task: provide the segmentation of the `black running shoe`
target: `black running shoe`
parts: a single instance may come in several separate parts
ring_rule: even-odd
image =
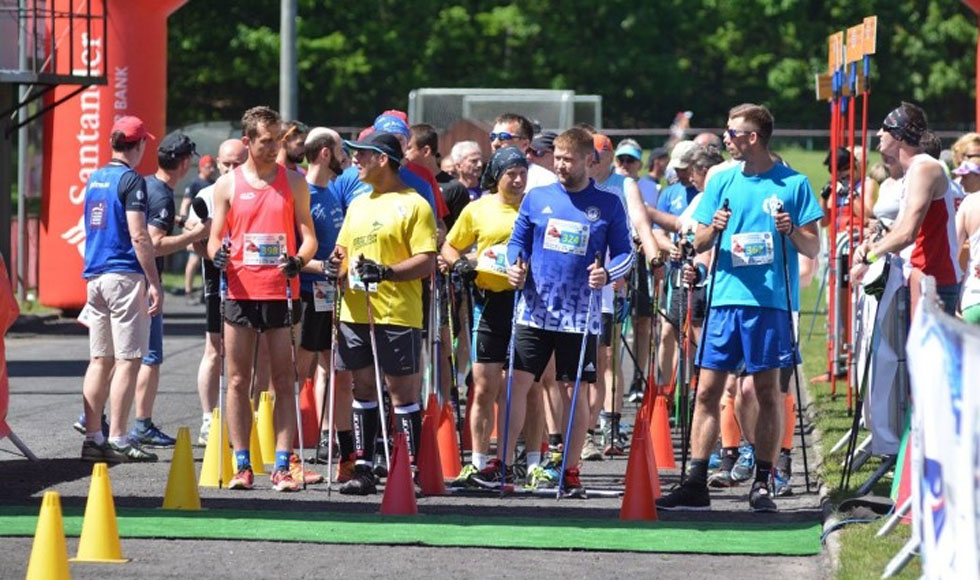
[[[499,489],[503,483],[513,485],[514,481],[514,475],[513,466],[507,466],[506,471],[506,480],[502,479],[501,472],[501,463],[499,459],[495,458],[489,460],[486,467],[471,477],[472,481],[483,488],[490,489]]]
[[[355,467],[354,476],[348,481],[339,487],[339,493],[346,495],[357,495],[364,496],[378,493],[371,467],[363,465],[359,465]]]
[[[778,508],[773,500],[768,486],[766,482],[755,481],[749,495],[749,501],[750,509],[755,512],[777,512]]]
[[[710,495],[706,484],[687,481],[668,494],[656,500],[656,506],[658,510],[673,511],[699,511],[710,510]]]
[[[123,446],[119,446],[111,442],[108,442],[105,450],[105,459],[107,462],[122,463],[127,463],[158,462],[158,457],[156,454],[145,451],[139,445],[132,442]]]

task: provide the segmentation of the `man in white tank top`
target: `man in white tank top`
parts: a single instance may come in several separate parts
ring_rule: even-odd
[[[913,311],[918,297],[917,279],[923,275],[935,276],[939,296],[944,302],[946,311],[952,314],[955,310],[962,274],[956,259],[957,247],[956,243],[954,202],[959,187],[949,179],[938,161],[923,152],[921,140],[927,129],[926,115],[918,106],[904,102],[887,116],[878,134],[880,140],[878,149],[886,166],[900,165],[904,172],[904,208],[890,232],[874,243],[868,240],[856,249],[851,274],[855,282],[861,282],[868,265],[887,253],[900,251],[912,246],[910,261],[912,268],[910,286]]]

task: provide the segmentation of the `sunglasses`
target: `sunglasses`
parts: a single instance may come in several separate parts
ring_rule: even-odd
[[[725,132],[729,138],[734,138],[740,134],[748,134],[753,133],[756,131],[740,130],[729,128]]]
[[[490,132],[489,137],[490,141],[493,142],[497,140],[504,141],[509,141],[513,139],[520,137],[508,132]]]
[[[526,153],[536,158],[540,158],[545,156],[548,152],[547,150],[539,151],[532,149],[528,149]]]

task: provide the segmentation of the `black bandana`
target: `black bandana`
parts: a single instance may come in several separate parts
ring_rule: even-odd
[[[906,114],[902,107],[898,107],[889,113],[886,117],[883,123],[882,128],[894,137],[913,146],[918,146],[926,127],[912,121]]]
[[[511,146],[498,149],[491,157],[481,177],[481,188],[489,191],[494,190],[501,176],[509,169],[516,166],[528,168],[528,163],[523,153],[517,147]]]

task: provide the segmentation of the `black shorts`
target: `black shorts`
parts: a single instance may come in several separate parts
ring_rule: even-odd
[[[649,277],[647,265],[644,260],[637,260],[636,275],[637,280],[633,298],[633,302],[635,305],[635,316],[641,318],[648,317],[652,317],[653,311],[650,293]]]
[[[333,311],[327,311],[318,312],[315,310],[313,294],[309,292],[301,292],[301,298],[303,309],[300,346],[304,349],[311,352],[317,352],[329,350],[331,345],[332,319]]]
[[[614,325],[613,314],[602,312],[601,327],[602,328],[600,344],[606,348],[612,346],[612,342],[614,330]]]
[[[219,294],[207,295],[205,299],[206,323],[206,332],[211,333],[221,333],[221,299]]]
[[[292,319],[290,325],[289,308],[286,300],[237,300],[227,299],[225,307],[225,320],[232,324],[261,331],[269,329],[284,328],[299,322],[300,316],[302,310],[300,300],[292,300]]]
[[[682,288],[670,288],[670,301],[667,313],[667,320],[678,329],[686,321],[682,319],[682,313],[685,313],[687,308],[687,292]],[[694,288],[691,317],[693,326],[700,327],[703,321],[706,305],[706,287],[703,286]]]
[[[393,325],[375,324],[378,357],[381,370],[385,375],[398,376],[410,375],[419,372],[419,360],[422,343],[422,329]],[[374,364],[368,324],[341,322],[339,332],[337,366],[338,370],[361,370]]]
[[[516,292],[512,291],[496,292],[485,291],[476,295],[477,324],[475,350],[477,363],[501,363],[507,361],[507,353],[512,330],[514,298]]]
[[[545,330],[518,324],[516,332],[514,369],[532,373],[538,382],[554,353],[555,360],[556,380],[562,382],[574,382],[576,378],[583,335],[578,333],[573,333]],[[586,345],[586,350],[582,373],[582,382],[593,384],[596,380],[597,343],[595,335],[589,335]]]

